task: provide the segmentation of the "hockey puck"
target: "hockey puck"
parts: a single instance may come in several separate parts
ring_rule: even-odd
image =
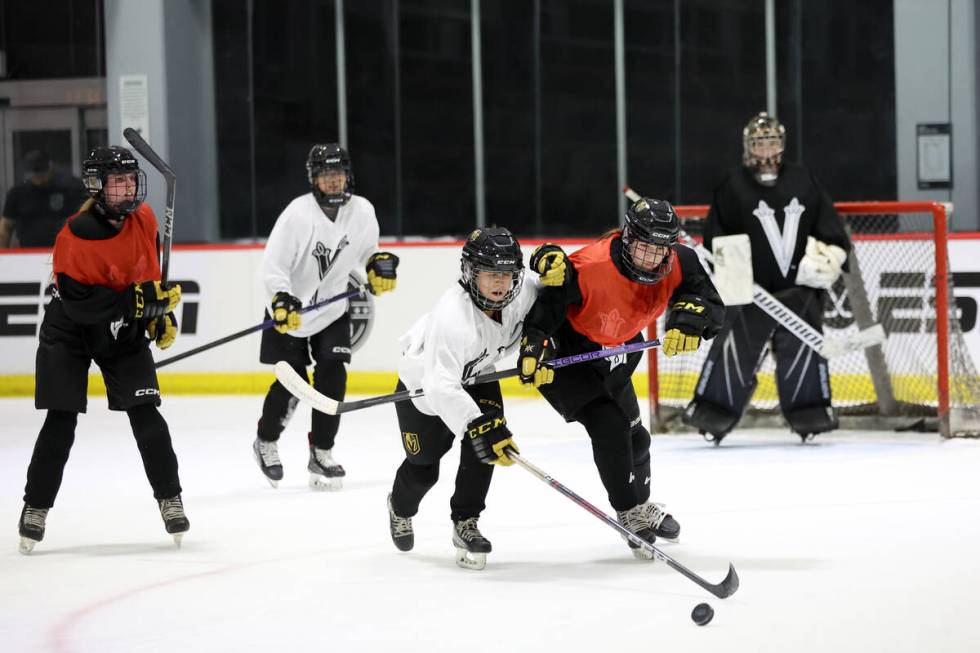
[[[698,626],[703,626],[709,623],[712,619],[714,615],[714,611],[710,605],[706,603],[699,603],[693,610],[691,614],[692,619]]]

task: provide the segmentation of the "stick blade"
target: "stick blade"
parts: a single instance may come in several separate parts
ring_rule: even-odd
[[[277,379],[292,395],[318,411],[332,415],[337,415],[338,402],[324,395],[316,390],[304,379],[285,361],[278,361],[274,367],[275,375]]]
[[[832,358],[855,351],[859,351],[871,346],[880,345],[886,340],[887,336],[881,324],[875,324],[854,334],[843,338],[825,339],[820,352],[825,358]]]
[[[719,598],[727,598],[736,592],[739,587],[739,578],[733,565],[730,562],[728,573],[723,581],[709,590],[713,594]]]

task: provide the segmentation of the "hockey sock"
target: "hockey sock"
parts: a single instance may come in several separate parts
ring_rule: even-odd
[[[277,380],[270,387],[264,401],[262,413],[258,423],[257,436],[264,441],[277,441],[291,418],[298,404],[298,400]],[[305,367],[294,366],[294,370],[303,378],[308,378]]]
[[[35,508],[48,508],[52,507],[62,482],[64,468],[74,441],[75,429],[77,422],[77,413],[54,410],[49,410],[38,436],[28,470],[24,502]]]
[[[638,503],[632,479],[634,472],[629,420],[617,404],[608,398],[601,397],[594,400],[581,409],[577,418],[585,427],[592,442],[593,456],[603,484],[607,491],[610,504],[616,511],[624,511],[634,507]]]
[[[321,393],[340,402],[345,397],[346,391],[347,370],[345,364],[339,360],[331,360],[318,363],[314,369],[313,376],[313,387]],[[332,449],[339,427],[340,415],[329,415],[313,409],[312,418],[311,440],[315,447],[322,449]]]
[[[465,443],[461,443],[460,460],[455,481],[455,491],[450,500],[451,516],[454,521],[458,521],[472,517],[478,517],[485,508],[485,500],[488,493],[495,465],[480,462],[473,447]]]
[[[651,437],[644,425],[640,424],[633,427],[630,434],[632,443],[634,483],[637,501],[643,503],[649,500],[651,492],[651,456],[650,451]]]
[[[164,419],[155,406],[145,404],[128,409],[127,412],[142,460],[146,474],[157,500],[173,497],[181,493],[181,488],[178,475],[178,465],[176,455],[173,449],[168,427]]]
[[[406,459],[402,463],[396,473],[391,496],[392,506],[396,514],[401,517],[412,517],[418,512],[418,508],[423,497],[438,482],[439,472],[439,462],[428,465],[422,465],[414,464]]]

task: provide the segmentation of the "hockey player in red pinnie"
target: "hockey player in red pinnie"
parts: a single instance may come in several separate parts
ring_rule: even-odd
[[[86,412],[88,373],[92,360],[98,365],[105,381],[109,409],[127,412],[146,473],[166,528],[178,544],[189,526],[182,504],[177,462],[167,424],[157,409],[161,394],[148,341],[165,350],[176,338],[177,326],[173,312],[180,300],[180,286],[165,287],[161,284],[156,216],[144,201],[147,182],[134,157],[125,147],[96,147],[84,161],[84,181],[90,197],[58,234],[53,251],[54,291],[40,328],[36,365],[35,405],[48,413],[37,439],[28,471],[22,512],[19,523],[20,551],[27,554],[44,538],[47,513],[54,504],[74,439],[78,413]]]
[[[720,326],[724,311],[720,298],[693,250],[676,244],[680,226],[669,202],[642,198],[628,207],[624,227],[566,257],[557,245],[543,244],[532,255],[529,267],[544,276],[564,277],[563,283],[543,291],[526,319],[519,363],[522,381],[528,382],[548,350],[555,348],[561,357],[641,341],[643,330],[669,308],[662,348],[666,356],[696,351],[702,338],[712,338]],[[565,420],[581,422],[591,439],[594,459],[611,504],[622,526],[653,544],[657,536],[676,541],[681,525],[660,504],[651,502],[650,434],[642,424],[631,376],[642,355],[638,352],[556,370],[553,383],[539,390]],[[652,553],[628,543],[636,558],[651,559]]]

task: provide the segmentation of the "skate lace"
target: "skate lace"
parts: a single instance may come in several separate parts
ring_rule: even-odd
[[[37,528],[44,528],[46,516],[48,509],[41,509],[26,507],[24,514],[23,521],[25,525]]]
[[[166,521],[185,518],[185,515],[180,496],[171,498],[160,500],[160,508],[162,517]]]
[[[659,528],[664,520],[668,515],[665,509],[665,504],[652,502],[647,502],[641,506],[644,509],[651,524],[654,528]]]
[[[278,452],[277,442],[268,442],[260,440],[258,442],[258,449],[264,465],[268,467],[281,464]]]
[[[331,450],[313,447],[313,454],[316,461],[321,467],[329,468],[338,466],[336,462],[332,457]]]
[[[632,533],[636,533],[641,530],[649,526],[649,520],[643,509],[643,506],[637,506],[629,510],[617,512],[617,516],[621,525]]]
[[[413,534],[412,523],[412,518],[402,518],[392,512],[392,522],[394,529],[394,535],[397,537]]]
[[[455,526],[457,535],[463,540],[467,542],[477,539],[482,539],[483,537],[477,526],[478,518],[474,517],[471,517],[455,523]]]

